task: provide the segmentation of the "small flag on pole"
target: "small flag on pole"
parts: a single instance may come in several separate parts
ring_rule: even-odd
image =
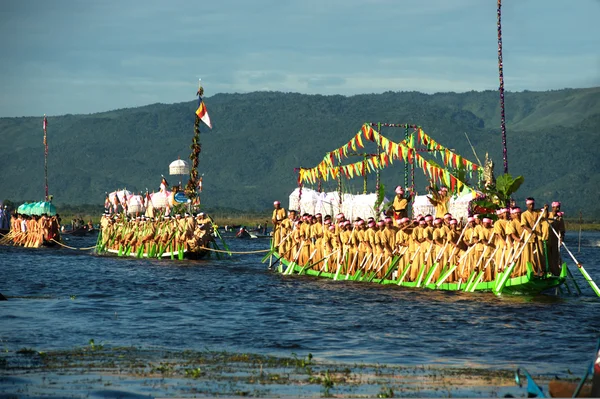
[[[44,115],[43,124],[43,129],[46,130],[47,126],[47,119],[46,115]]]
[[[196,114],[208,127],[212,129],[211,121],[209,116],[205,105],[201,97],[199,97],[199,105],[197,111],[196,109]]]

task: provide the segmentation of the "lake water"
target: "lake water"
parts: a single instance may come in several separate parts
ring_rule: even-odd
[[[311,354],[317,359],[334,362],[403,365],[427,365],[507,369],[524,366],[533,373],[564,376],[570,370],[580,376],[591,358],[600,330],[600,302],[569,258],[568,263],[583,292],[581,296],[497,296],[487,293],[458,293],[411,289],[363,283],[318,279],[306,276],[283,276],[271,271],[261,262],[262,254],[238,254],[218,260],[214,258],[197,261],[143,260],[94,255],[89,251],[0,247],[0,292],[9,299],[0,303],[0,349],[8,356],[23,348],[50,351],[87,345],[90,340],[112,346],[130,346],[174,350],[221,350],[286,356]],[[596,282],[600,283],[600,232],[583,232],[579,254],[577,233],[569,232],[566,243]],[[231,250],[243,252],[269,248],[267,239],[241,240],[226,236]],[[73,236],[66,244],[75,247],[94,246],[95,238]]]

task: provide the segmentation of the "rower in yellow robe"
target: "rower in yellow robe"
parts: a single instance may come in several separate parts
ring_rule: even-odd
[[[449,222],[449,227],[446,239],[450,251],[447,258],[447,266],[450,267],[457,265],[460,258],[464,252],[465,246],[461,238],[459,242],[459,240],[461,233],[458,228],[458,221],[455,219],[451,219]],[[459,276],[456,267],[455,269],[448,277],[446,281],[449,282],[456,282],[459,278]]]
[[[476,219],[473,215],[467,218],[467,224],[464,230],[462,241],[466,251],[460,256],[458,263],[458,279],[462,281],[466,281],[470,275],[474,263],[473,259],[474,257],[473,253],[476,248],[475,246],[478,240],[478,231],[476,228]]]
[[[423,264],[424,254],[422,253],[421,246],[422,242],[425,241],[422,237],[423,235],[423,231],[427,224],[423,217],[418,222],[413,228],[411,235],[411,240],[412,248],[409,249],[411,256],[409,261],[410,263],[410,281],[416,281],[420,270]]]
[[[338,267],[343,268],[343,263],[340,262],[341,257],[340,253],[341,247],[339,236],[336,232],[336,226],[328,220],[325,221],[330,223],[324,224],[324,230],[323,237],[321,242],[323,247],[323,257],[327,257],[326,261],[321,262],[322,266],[320,270],[328,272],[333,272],[338,270]],[[339,269],[343,272],[345,270]]]
[[[363,270],[366,273],[376,270],[380,257],[380,249],[376,240],[376,231],[378,230],[377,225],[374,221],[375,220],[371,220],[367,223],[367,227],[365,231],[365,243],[367,246],[370,257],[365,263]]]
[[[383,268],[384,262],[386,262],[385,248],[387,240],[387,237],[384,237],[385,221],[379,221],[374,228],[375,232],[374,236],[374,240],[376,257],[372,267],[372,271],[377,273],[377,277],[381,277],[381,273]]]
[[[280,231],[280,223],[284,220],[286,216],[286,212],[279,201],[274,201],[274,208],[272,216],[273,230],[273,236],[274,246],[278,246],[281,239],[282,239]]]
[[[433,223],[434,223],[434,227],[432,235],[432,239],[434,246],[434,255],[433,260],[432,267],[435,266],[435,270],[432,275],[432,281],[437,281],[440,275],[441,270],[447,262],[448,254],[447,250],[448,246],[446,241],[447,235],[447,229],[443,226],[443,222],[441,218],[436,218]],[[437,259],[437,263],[435,262]]]
[[[405,270],[408,265],[409,265],[411,257],[410,247],[415,245],[411,243],[411,237],[412,231],[411,220],[406,217],[399,220],[399,227],[396,232],[394,241],[395,245],[395,250],[397,254],[402,257],[398,260],[397,274],[398,278]]]
[[[494,275],[493,270],[494,266],[492,256],[495,256],[496,247],[494,241],[494,231],[491,219],[486,217],[482,221],[482,227],[479,233],[480,243],[484,244],[484,249],[482,253],[482,257],[477,266],[477,271],[484,271],[484,277],[483,281],[487,282],[492,281]]]
[[[393,223],[393,219],[389,217],[386,217],[383,222],[381,233],[380,242],[383,252],[383,261],[381,271],[379,277],[384,277],[387,273],[392,261],[393,257],[397,255],[395,252],[395,238],[397,229]]]
[[[304,244],[300,250],[297,263],[300,265],[305,266],[308,262],[310,258],[312,251],[312,243],[310,233],[311,219],[309,214],[304,214],[302,217],[303,223],[299,226],[301,231],[300,236],[303,243]]]
[[[494,258],[494,266],[492,272],[492,280],[495,280],[498,273],[502,271],[505,260],[508,255],[508,249],[507,226],[508,222],[507,218],[509,209],[505,208],[501,208],[496,211],[498,218],[493,224],[494,238],[494,243],[497,249]]]
[[[357,251],[356,272],[360,271],[364,273],[364,268],[367,262],[372,260],[372,252],[366,232],[366,222],[363,220],[359,220],[357,224],[357,228],[355,232],[356,236]]]
[[[310,228],[310,233],[312,245],[312,249],[310,255],[311,259],[309,260],[314,264],[313,268],[317,270],[321,269],[323,265],[323,261],[319,261],[324,257],[323,249],[323,245],[322,241],[324,236],[325,231],[322,218],[322,214],[318,213],[312,218]]]
[[[341,263],[342,267],[343,273],[348,273],[350,267],[350,263],[352,256],[350,253],[350,247],[349,243],[351,235],[351,229],[346,227],[346,221],[343,221],[339,223],[332,224],[335,228],[337,234],[339,245],[340,245],[338,254],[334,256],[336,256],[337,262]],[[348,221],[348,227],[350,224]]]
[[[540,211],[535,210],[535,200],[530,196],[526,201],[527,210],[521,214],[521,223],[523,227],[532,237],[528,240],[527,244],[531,249],[531,261],[534,273],[540,276],[544,275],[546,270],[546,259],[543,248],[543,239],[542,224],[538,223],[536,227],[535,224],[540,216]],[[542,212],[546,212],[545,208]],[[535,230],[532,229],[535,226]]]
[[[507,226],[507,233],[510,237],[510,242],[511,248],[510,255],[505,263],[504,269],[509,268],[512,263],[516,263],[511,276],[516,277],[526,274],[527,269],[526,264],[533,259],[533,246],[528,244],[523,247],[523,243],[526,238],[525,236],[527,232],[523,227],[520,208],[516,207],[511,209],[510,213],[511,217],[511,221]]]
[[[291,255],[290,252],[293,246],[292,238],[291,235],[294,227],[294,223],[296,219],[296,210],[290,210],[288,216],[280,224],[280,233],[281,239],[279,243],[278,251],[280,256],[282,256],[286,259],[291,259]]]

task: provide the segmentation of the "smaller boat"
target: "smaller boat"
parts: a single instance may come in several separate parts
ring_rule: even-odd
[[[253,234],[251,234],[243,225],[238,231],[236,234],[236,238],[241,239],[248,239],[257,238],[257,236]]]
[[[548,392],[551,397],[600,397],[600,338],[599,338],[593,355],[593,359],[586,367],[584,374],[579,382],[577,382],[555,378],[548,383]],[[547,397],[543,390],[535,381],[528,371],[523,368],[516,369],[515,378],[518,385],[522,387],[522,383],[521,374],[526,377],[526,386],[528,397],[537,397],[542,398]]]
[[[66,230],[66,229],[61,232],[62,235],[83,236],[93,235],[98,233],[98,230],[96,229],[92,226],[91,229],[88,225],[84,225],[84,226],[77,227],[74,229]]]

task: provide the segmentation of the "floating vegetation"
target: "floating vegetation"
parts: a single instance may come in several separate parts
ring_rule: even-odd
[[[126,347],[110,347],[96,344],[92,338],[87,346],[74,349],[42,352],[31,348],[23,348],[15,352],[3,353],[0,359],[0,370],[26,385],[30,391],[40,395],[51,394],[49,386],[85,393],[99,392],[107,386],[128,391],[147,392],[148,386],[159,396],[259,396],[358,397],[389,398],[397,396],[427,396],[431,397],[519,395],[523,393],[514,381],[514,370],[496,370],[472,368],[444,368],[424,366],[402,366],[359,364],[342,364],[318,361],[310,354],[303,356],[293,354],[289,357],[278,357],[249,353],[239,353],[219,351],[175,351]],[[13,381],[0,380],[0,390],[16,393],[21,386]],[[547,377],[537,376],[536,381],[547,383]]]

